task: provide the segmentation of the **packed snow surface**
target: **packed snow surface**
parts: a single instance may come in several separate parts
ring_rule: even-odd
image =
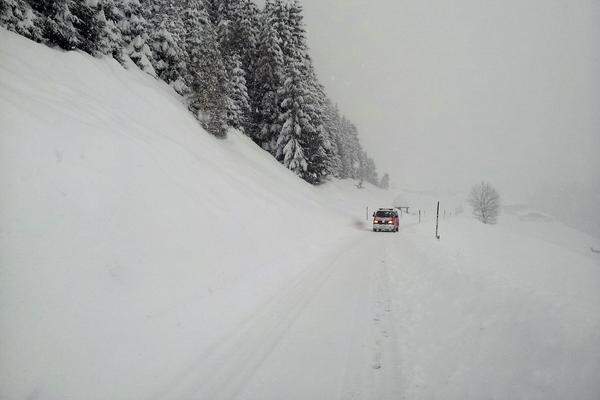
[[[216,140],[200,129],[178,96],[167,86],[131,66],[127,71],[113,60],[53,50],[0,29],[0,359],[0,399],[468,399],[600,399],[600,269],[599,240],[566,227],[537,210],[506,212],[496,226],[481,225],[461,210],[454,197],[440,226],[441,240],[433,239],[433,205],[436,196],[383,191],[369,186],[359,191],[351,181],[334,181],[315,188],[299,180],[241,134],[231,132],[227,140]],[[366,207],[389,206],[397,198],[424,209],[421,224],[414,213],[402,216],[400,233],[371,233]]]

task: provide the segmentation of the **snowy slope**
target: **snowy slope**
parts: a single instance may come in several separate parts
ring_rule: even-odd
[[[568,228],[537,210],[507,210],[497,226],[483,226],[465,213],[455,216],[462,203],[458,195],[442,197],[430,192],[388,192],[369,187],[360,191],[349,182],[333,182],[314,188],[298,179],[243,136],[232,132],[227,140],[217,140],[202,131],[171,89],[133,67],[126,71],[114,61],[52,50],[0,29],[0,359],[0,399],[393,399],[596,399],[600,396],[600,256],[589,249],[600,247],[597,239]],[[426,210],[420,225],[415,215],[403,215],[399,234],[370,233],[365,207],[387,206],[394,201]],[[433,240],[432,206],[439,196],[449,212],[440,225],[441,241]]]
[[[225,142],[203,132],[170,88],[132,67],[127,71],[111,59],[98,60],[81,53],[55,51],[0,29],[0,180],[2,187],[0,214],[1,238],[0,324],[2,333],[0,398],[23,398],[39,392],[41,398],[139,398],[148,393],[147,382],[161,382],[189,359],[194,350],[226,331],[242,314],[273,294],[281,282],[302,271],[308,258],[318,256],[328,244],[355,232],[353,220],[345,214],[327,210],[327,195],[335,199],[348,182],[315,189],[295,177],[244,137],[233,132]]]

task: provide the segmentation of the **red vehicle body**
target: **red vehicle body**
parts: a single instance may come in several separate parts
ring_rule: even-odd
[[[399,218],[398,213],[395,209],[387,208],[379,208],[373,215],[373,231],[387,231],[398,232],[399,228]]]

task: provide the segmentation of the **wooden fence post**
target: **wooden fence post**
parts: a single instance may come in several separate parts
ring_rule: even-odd
[[[436,220],[436,229],[435,236],[439,241],[440,237],[438,233],[439,217],[439,200],[437,203]]]

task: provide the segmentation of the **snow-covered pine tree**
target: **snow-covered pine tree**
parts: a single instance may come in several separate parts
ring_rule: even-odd
[[[269,0],[265,2],[264,13],[269,15],[272,26],[276,33],[279,40],[279,45],[282,51],[283,55],[286,59],[291,56],[290,52],[292,51],[290,45],[292,39],[289,24],[289,9],[288,4],[283,1],[285,0]]]
[[[234,53],[240,56],[243,67],[247,70],[250,66],[251,57],[256,48],[256,41],[258,20],[257,19],[258,11],[252,0],[221,0],[222,4],[218,28],[221,50],[226,57],[231,57]]]
[[[148,44],[152,52],[152,57],[153,65],[159,79],[163,80],[171,85],[179,94],[186,95],[189,93],[190,89],[185,80],[187,66],[186,62],[187,56],[185,49],[183,38],[185,31],[184,22],[182,17],[184,14],[184,9],[181,4],[163,0],[147,0],[145,4],[145,17],[153,28],[150,32]]]
[[[204,8],[208,17],[213,25],[213,26],[217,26],[219,22],[220,18],[219,17],[221,13],[221,7],[224,0],[203,0]]]
[[[367,174],[366,168],[367,160],[367,156],[365,152],[359,146],[358,157],[358,162],[357,164],[358,174],[357,178],[362,180],[366,180]]]
[[[356,179],[360,177],[360,145],[358,139],[358,132],[355,125],[350,122],[347,118],[342,117],[341,122],[341,142],[343,150],[342,151],[342,164],[344,171],[344,177],[349,178]]]
[[[340,174],[340,178],[346,179],[351,177],[351,166],[352,162],[348,140],[348,135],[346,129],[347,128],[346,119],[342,115],[338,115],[339,118],[337,122],[338,125],[337,134],[338,151],[340,156],[341,167]]]
[[[99,51],[103,54],[110,54],[118,61],[124,65],[126,64],[125,49],[126,43],[120,28],[120,22],[126,18],[125,11],[122,7],[122,1],[118,0],[100,0],[103,6],[102,9],[106,23],[103,30],[100,32],[99,45]],[[98,18],[102,19],[101,14]]]
[[[303,8],[298,0],[294,0],[287,5],[284,5],[283,11],[285,20],[284,29],[282,29],[282,35],[285,39],[284,52],[284,56],[289,57],[298,57],[302,62],[301,66],[302,68],[301,73],[309,75],[312,62],[309,57],[308,52],[308,47],[306,39],[306,32],[303,21]]]
[[[118,27],[115,12],[116,8],[114,4],[114,0],[102,0],[99,4],[100,7],[94,17],[97,21],[99,28],[97,40],[96,50],[98,54],[112,55],[118,62],[123,62],[123,56],[122,52],[123,48],[123,39],[120,31]]]
[[[365,161],[364,170],[364,179],[375,186],[379,186],[379,181],[375,163],[373,159],[371,158],[364,152],[364,163]]]
[[[226,58],[232,53],[236,51],[232,42],[234,39],[236,29],[235,25],[236,25],[235,17],[237,9],[239,6],[240,0],[204,0],[206,10],[210,20],[215,28],[220,50],[224,58]]]
[[[75,27],[79,33],[80,37],[80,42],[77,46],[77,48],[84,51],[89,54],[97,56],[103,54],[107,54],[111,49],[110,43],[108,43],[109,34],[109,30],[103,8],[103,2],[99,0],[72,0],[71,10],[76,17],[75,23]]]
[[[250,115],[250,108],[245,76],[245,72],[242,67],[241,57],[235,53],[231,59],[230,74],[228,81],[228,103],[227,117],[228,125],[234,128],[244,131],[248,123],[248,119]]]
[[[152,52],[148,45],[149,37],[148,32],[150,28],[142,13],[142,6],[138,0],[125,0],[116,3],[120,14],[117,25],[121,33],[125,47],[123,52],[132,59],[140,69],[156,78],[156,72],[153,67],[152,62]]]
[[[228,92],[230,96],[233,85],[237,87],[236,99],[228,99],[228,116],[229,123],[250,133],[254,129],[250,126],[252,119],[250,113],[251,109],[250,105],[245,105],[243,100],[240,104],[240,99],[245,98],[249,101],[248,86],[252,81],[252,75],[248,73],[252,68],[256,46],[257,24],[257,8],[251,0],[206,0],[207,11],[217,32],[219,46],[228,74],[229,80],[237,79],[237,82],[228,82]],[[240,77],[243,77],[243,85],[241,85]],[[237,117],[233,116],[240,113]]]
[[[48,43],[57,45],[68,50],[79,49],[93,55],[111,54],[119,38],[114,23],[108,21],[105,14],[105,1],[109,2],[111,0],[61,0],[53,2],[32,1],[31,3],[36,11],[43,17],[41,25],[43,35]]]
[[[240,0],[204,0],[206,9],[212,24],[216,30],[221,52],[226,56],[237,50],[234,44],[236,33],[236,27],[238,10],[240,6]]]
[[[330,174],[329,156],[325,147],[324,139],[325,133],[322,125],[318,125],[313,132],[306,132],[305,136],[303,139],[307,164],[307,171],[304,177],[306,181],[312,184],[317,184],[323,182],[323,179]]]
[[[330,99],[326,97],[324,106],[323,107],[323,126],[328,139],[326,148],[328,152],[331,172],[334,177],[342,178],[342,169],[340,135],[339,129],[340,118],[337,106],[333,105]]]
[[[291,92],[291,103],[295,103],[296,111],[300,116],[298,125],[301,129],[298,133],[296,139],[302,149],[306,165],[301,176],[307,181],[314,184],[321,182],[324,176],[328,175],[330,171],[327,152],[325,148],[326,136],[323,126],[321,111],[321,102],[318,81],[312,67],[312,62],[307,52],[306,35],[303,25],[302,9],[297,0],[290,4],[286,4],[279,0],[275,0],[270,5],[270,12],[274,21],[273,26],[280,36],[284,45],[282,49],[285,66],[285,87],[279,91],[281,98],[279,121],[289,121],[290,106],[285,104],[289,101]],[[277,142],[276,154],[281,160],[282,144],[290,141],[288,130],[281,128]]]
[[[42,41],[42,32],[38,25],[39,22],[29,3],[24,0],[0,0],[0,26],[3,26],[9,30],[36,41]]]
[[[309,163],[308,168],[311,183],[320,183],[327,175],[333,175],[335,158],[334,152],[338,153],[329,134],[325,127],[324,117],[327,100],[324,88],[319,82],[313,67],[311,58],[307,55],[304,60],[308,74],[304,81],[307,88],[307,93],[305,101],[308,117],[315,129],[315,134],[308,138],[307,149]]]
[[[304,179],[307,177],[308,160],[305,151],[306,142],[311,136],[315,134],[315,130],[310,121],[305,108],[304,99],[306,95],[300,72],[297,64],[287,64],[285,72],[287,77],[285,83],[279,92],[279,96],[282,100],[281,105],[281,112],[279,119],[281,125],[281,129],[277,138],[276,147],[276,157],[286,167]]]
[[[280,40],[274,27],[274,21],[267,8],[263,13],[261,23],[257,46],[257,51],[253,77],[254,89],[251,93],[253,98],[251,103],[255,105],[253,118],[255,130],[250,134],[257,144],[275,155],[275,144],[277,140],[277,135],[280,131],[280,124],[278,119],[279,111],[279,100],[278,91],[282,84],[284,63],[283,55],[280,45]]]
[[[38,41],[42,41],[50,45],[56,45],[67,50],[79,49],[93,55],[109,54],[120,47],[120,34],[113,21],[108,18],[105,11],[114,0],[59,0],[55,1],[31,0],[27,2],[20,0],[0,0],[0,19],[4,20],[7,27],[25,36]]]
[[[256,54],[259,29],[259,11],[253,0],[242,0],[238,16],[239,20],[239,32],[238,36],[240,39],[238,47],[238,53],[241,58],[243,69],[245,70],[247,78],[251,78],[250,72],[254,65]],[[247,79],[249,88],[253,85],[250,79]]]
[[[217,36],[203,3],[199,0],[185,0],[184,17],[186,22],[184,36],[184,42],[187,55],[187,81],[191,90],[190,99],[190,108],[207,131],[218,137],[225,137],[227,128],[226,116],[227,98],[227,74],[218,45]]]
[[[386,191],[389,187],[389,177],[388,173],[385,173],[382,177],[379,185],[382,189],[386,189]]]
[[[154,65],[158,78],[168,83],[180,94],[184,95],[188,94],[190,90],[184,79],[186,72],[185,53],[178,43],[178,42],[168,28],[168,22],[163,22],[159,25],[157,30],[152,31],[150,39],[150,46],[153,52],[153,59]]]
[[[39,21],[42,35],[47,43],[56,45],[66,50],[74,50],[81,44],[81,36],[77,30],[76,25],[79,21],[72,11],[74,4],[74,0],[58,0],[49,2],[44,0],[30,0],[29,2],[32,8],[39,16]]]

